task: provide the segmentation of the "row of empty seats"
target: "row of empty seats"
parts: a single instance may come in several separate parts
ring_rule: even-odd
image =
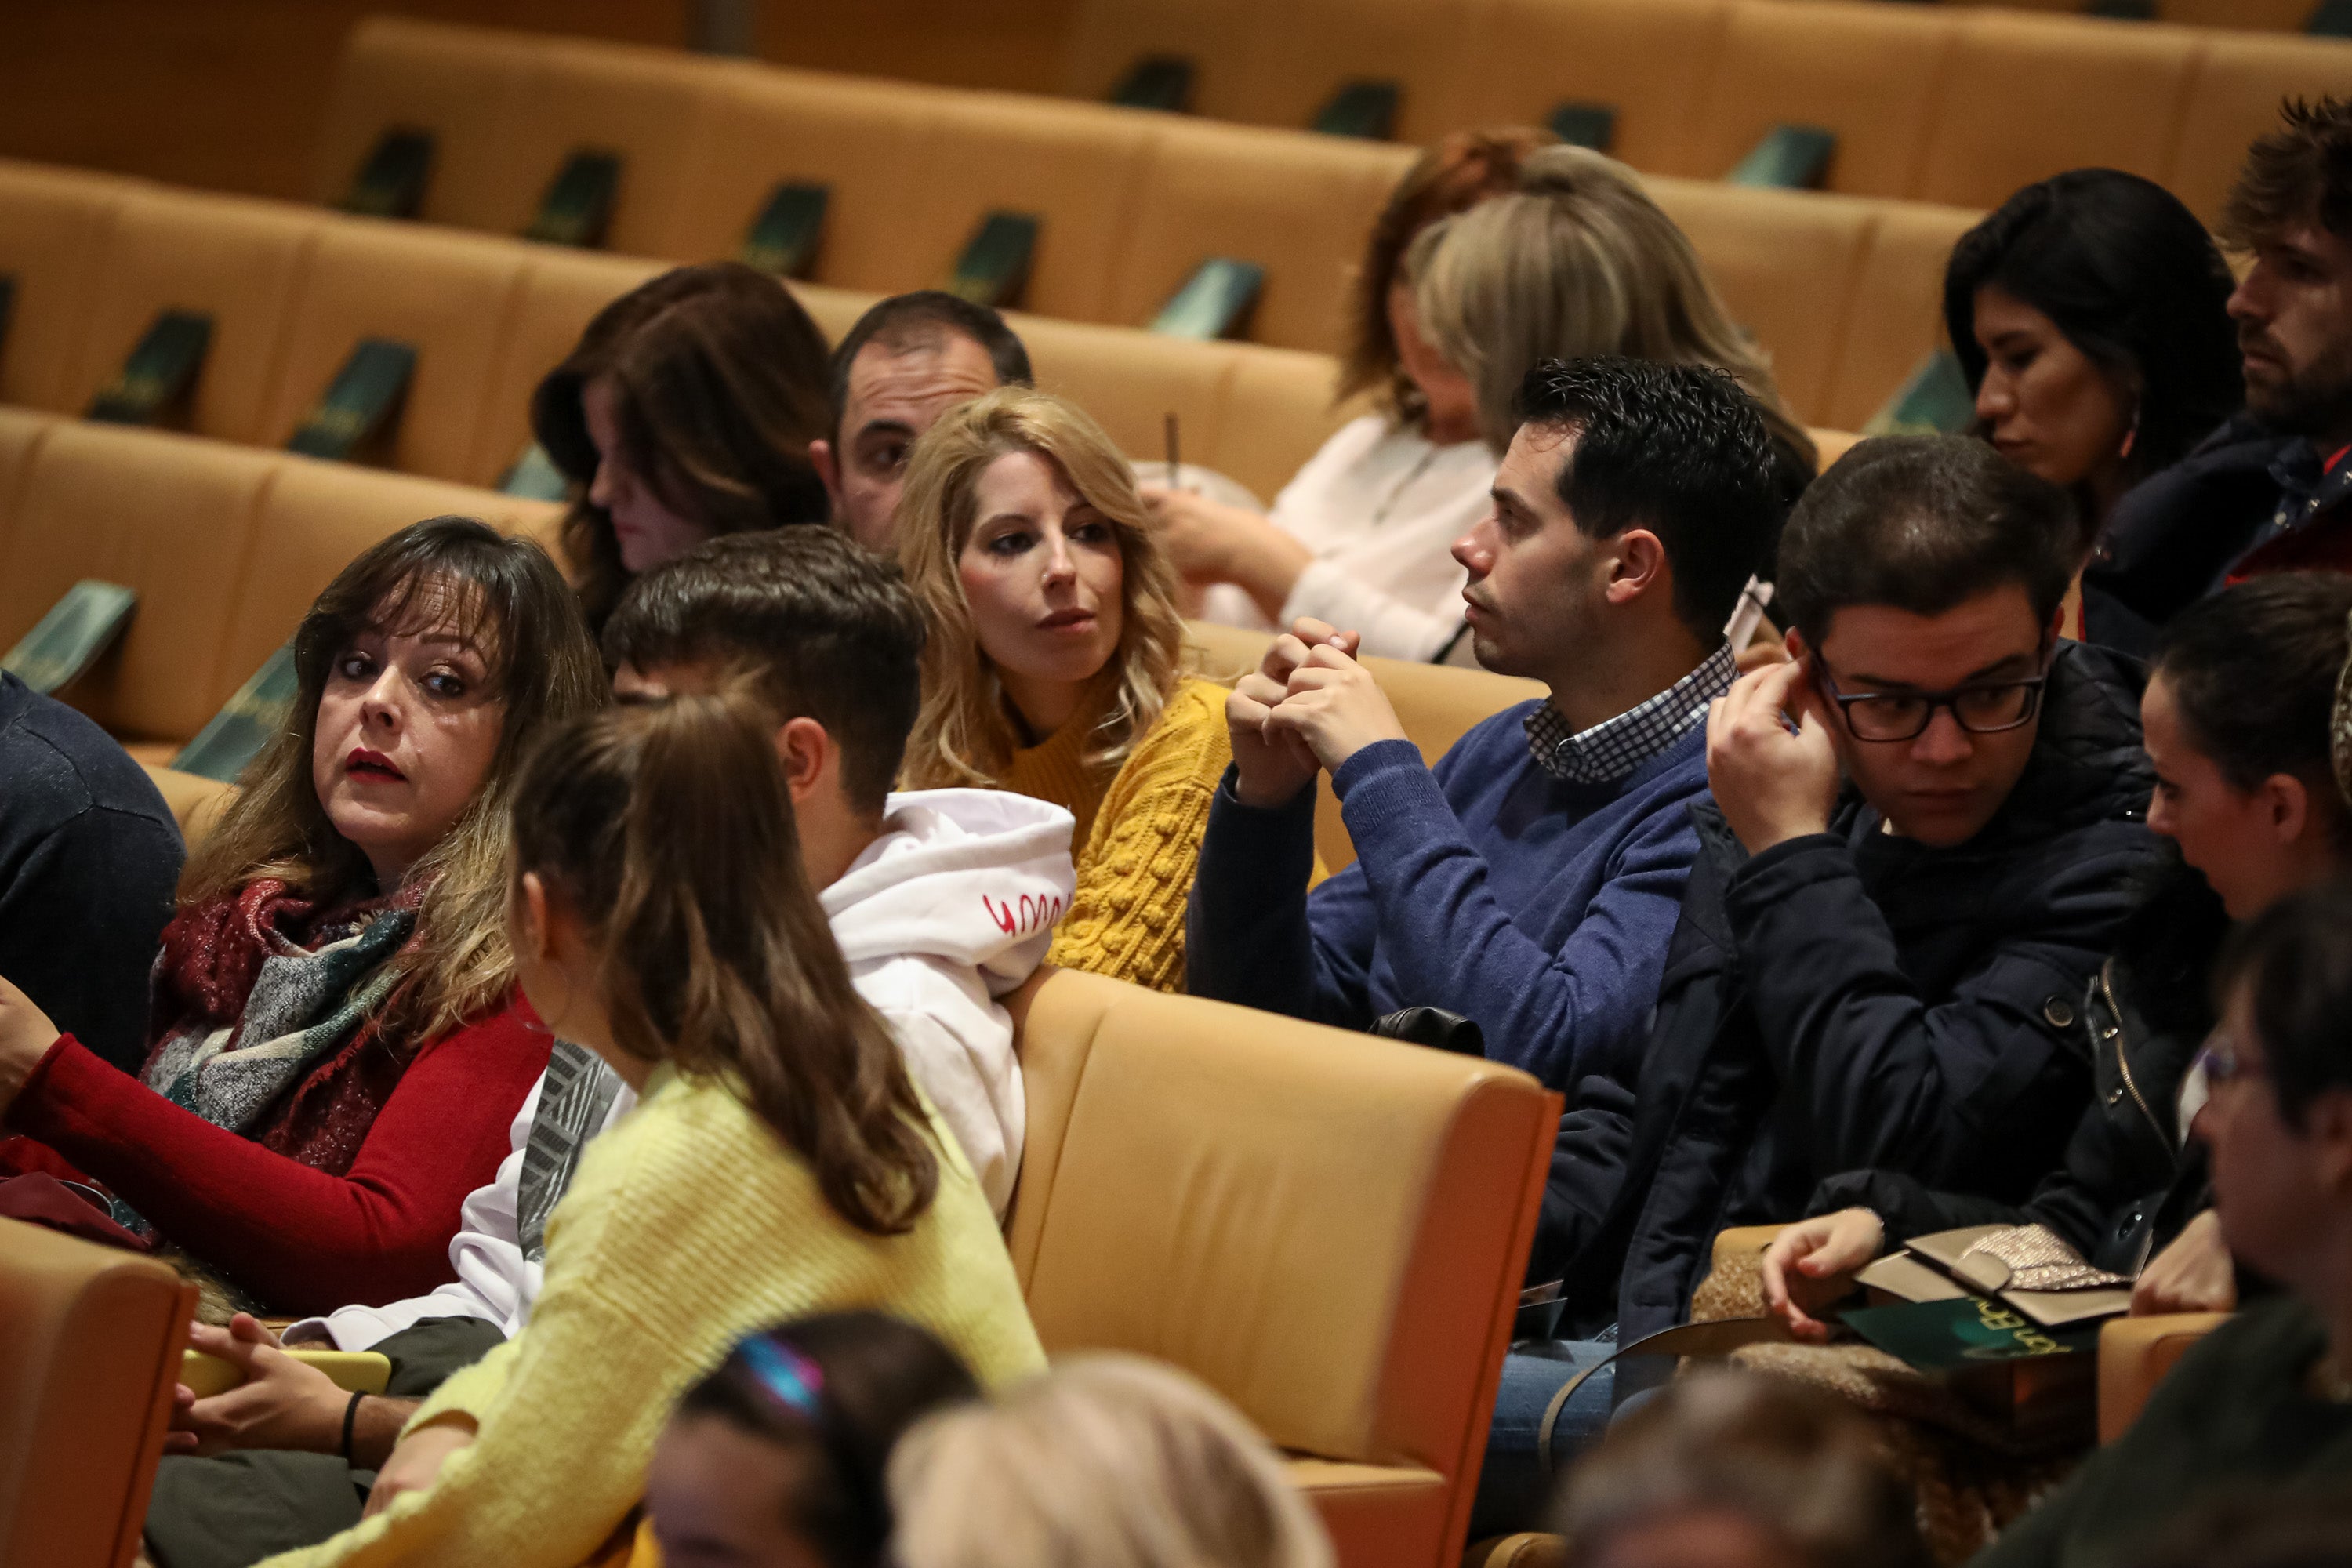
[[[1397,84],[1396,137],[1422,143],[1446,131],[1500,121],[1542,123],[1562,104],[1592,104],[1614,110],[1613,151],[1644,172],[1721,178],[1777,124],[1816,125],[1838,139],[1824,178],[1830,190],[1989,207],[2022,184],[2074,166],[2114,166],[2162,181],[2211,222],[2249,140],[2273,121],[2282,95],[2352,91],[2352,42],[1973,7],[1802,0],[1082,0],[1065,52],[1061,90],[1073,98],[1103,99],[1147,56],[1193,62],[1192,111],[1216,119],[1303,128],[1351,80]]]
[[[414,345],[416,364],[384,457],[394,468],[465,484],[494,486],[527,445],[529,393],[602,306],[660,269],[662,263],[330,214],[309,206],[167,190],[118,177],[0,162],[0,276],[13,280],[14,304],[0,343],[0,404],[79,414],[110,384],[162,311],[194,310],[212,317],[212,339],[180,424],[195,433],[248,445],[282,446],[360,341],[375,336]],[[1245,344],[1198,342],[1057,321],[1015,317],[1044,383],[1088,406],[1127,449],[1146,457],[1162,450],[1165,416],[1179,415],[1185,454],[1271,497],[1339,422],[1328,356]],[[874,296],[803,285],[799,293],[822,329],[837,338]]]
[[[419,216],[428,222],[509,235],[523,231],[566,160],[585,147],[618,153],[623,163],[608,243],[621,252],[687,260],[734,253],[779,184],[814,183],[830,190],[813,278],[824,285],[888,293],[940,283],[987,213],[1024,211],[1042,219],[1024,301],[1032,312],[1080,321],[1141,326],[1207,258],[1233,256],[1265,268],[1251,334],[1260,343],[1330,353],[1343,344],[1347,283],[1375,216],[1414,154],[1404,147],[1233,126],[1112,108],[797,72],[637,48],[380,18],[353,32],[318,157],[317,195],[339,200],[386,132],[411,127],[434,137],[434,164]],[[1847,430],[1866,422],[1937,342],[1940,277],[1951,243],[1975,218],[1967,209],[1655,179],[1652,194],[1691,237],[1738,319],[1771,352],[1788,400],[1809,423]]]

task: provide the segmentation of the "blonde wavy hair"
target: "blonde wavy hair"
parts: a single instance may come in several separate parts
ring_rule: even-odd
[[[182,910],[230,895],[258,879],[280,880],[326,909],[380,891],[365,855],[333,828],[313,782],[313,752],[320,701],[333,667],[361,633],[416,631],[454,618],[458,636],[480,651],[503,707],[499,737],[483,782],[455,824],[409,873],[408,885],[422,890],[415,932],[391,963],[399,981],[386,1007],[383,1032],[403,1048],[413,1048],[499,1005],[515,984],[515,965],[505,925],[509,799],[523,753],[543,727],[600,709],[607,700],[603,667],[572,593],[547,552],[530,540],[503,536],[478,520],[446,516],[406,526],[352,560],[318,596],[293,639],[299,688],[282,728],[246,768],[236,797],[188,858],[177,891]]]
[[[982,1405],[952,1408],[929,1417],[900,1440],[888,1467],[896,1562],[904,1568],[1329,1568],[1334,1555],[1322,1526],[1286,1477],[1274,1448],[1233,1405],[1193,1378],[1171,1367],[1129,1354],[1097,1353],[1066,1359]]]
[[[1523,378],[1539,361],[1607,354],[1717,368],[1732,375],[1755,401],[1776,441],[1814,462],[1811,440],[1780,396],[1766,353],[1732,320],[1687,237],[1646,193],[1631,168],[1591,149],[1561,145],[1537,149],[1521,159],[1514,189],[1424,227],[1408,251],[1404,270],[1414,281],[1416,310],[1429,340],[1475,387],[1484,437],[1500,453],[1517,424],[1514,402]]]
[[[1043,456],[1109,524],[1122,557],[1122,624],[1118,646],[1098,677],[1088,765],[1115,771],[1155,722],[1183,676],[1183,623],[1173,601],[1177,580],[1150,522],[1129,463],[1101,427],[1076,405],[1025,386],[1005,386],[949,413],[919,439],[910,456],[898,517],[900,564],[926,616],[929,632],[922,657],[923,698],[900,775],[903,788],[991,786],[1000,783],[1023,740],[994,664],[981,647],[960,578],[959,561],[977,521],[979,478],[999,458],[1028,451]]]

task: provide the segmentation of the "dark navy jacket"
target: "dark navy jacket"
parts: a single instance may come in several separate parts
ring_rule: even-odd
[[[1829,829],[1748,857],[1712,804],[1693,809],[1701,846],[1665,966],[1658,1007],[1613,1181],[1587,1178],[1574,1186],[1584,1205],[1607,1191],[1606,1209],[1551,1205],[1543,1242],[1566,1261],[1570,1323],[1580,1331],[1616,1317],[1623,1343],[1682,1321],[1717,1230],[1798,1217],[1822,1177],[1869,1166],[1907,1171],[1936,1186],[2020,1202],[2059,1161],[2086,1101],[2091,1071],[2076,1025],[2084,992],[2132,907],[2134,877],[2159,855],[2143,820],[2151,784],[2137,722],[2138,666],[2106,651],[2068,643],[2054,658],[2041,729],[2026,768],[2000,811],[1967,844],[1938,849],[1883,833],[1880,816],[1850,790]]]

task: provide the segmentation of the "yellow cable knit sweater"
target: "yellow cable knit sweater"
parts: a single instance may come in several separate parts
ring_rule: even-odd
[[[1084,763],[1092,721],[1073,720],[1038,746],[1016,752],[1003,786],[1066,807],[1076,819],[1076,884],[1071,908],[1058,926],[1047,961],[1168,991],[1181,991],[1184,982],[1184,916],[1212,799],[1232,755],[1224,714],[1225,689],[1204,679],[1183,679],[1151,729],[1109,779]]]
[[[746,1332],[803,1314],[856,1308],[881,1309],[928,1328],[962,1356],[983,1384],[994,1385],[1042,1367],[1045,1360],[990,1207],[955,1141],[934,1127],[941,1175],[936,1202],[908,1234],[882,1238],[854,1228],[825,1204],[808,1165],[789,1152],[730,1090],[657,1068],[637,1110],[588,1146],[572,1188],[549,1222],[543,1289],[522,1332],[442,1385],[412,1419],[409,1429],[457,1414],[474,1417],[480,1436],[449,1460],[433,1486],[319,1546],[270,1558],[268,1568],[413,1564],[446,1568],[577,1568],[639,1501],[653,1444],[676,1399]]]

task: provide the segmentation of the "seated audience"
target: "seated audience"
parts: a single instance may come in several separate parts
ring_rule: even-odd
[[[893,1523],[887,1487],[887,1465],[900,1435],[930,1411],[978,1398],[978,1385],[953,1352],[925,1331],[875,1311],[855,1311],[805,1318],[748,1336],[680,1400],[654,1451],[646,1480],[647,1526],[669,1568],[885,1568]]]
[[[1927,1568],[1933,1560],[1916,1522],[1913,1501],[1865,1422],[1825,1396],[1760,1376],[1716,1368],[1696,1372],[1625,1418],[1572,1471],[1557,1509],[1566,1568]]]
[[[125,1073],[137,1073],[146,1055],[147,984],[184,857],[181,832],[155,785],[114,740],[89,719],[0,669],[0,970],[64,1033]]]
[[[186,1250],[219,1274],[242,1303],[301,1310],[418,1294],[450,1277],[446,1250],[466,1194],[495,1173],[516,1109],[548,1059],[550,1037],[515,996],[516,962],[502,928],[508,811],[522,753],[542,729],[602,705],[604,681],[571,594],[541,549],[470,520],[444,517],[407,527],[357,557],[320,595],[295,635],[299,689],[284,731],[248,767],[241,792],[188,863],[154,975],[152,1045],[140,1079],[106,1066],[8,984],[0,984],[0,1106],[9,1125],[114,1193],[118,1215]]]
[[[1948,333],[1976,401],[1977,430],[2010,460],[2074,493],[2087,555],[2121,495],[2137,482],[2176,463],[2240,406],[2244,394],[2235,330],[2225,309],[2235,282],[2205,226],[2176,197],[2151,180],[2109,169],[2082,169],[2026,186],[1960,238],[1946,270],[1943,309]],[[2084,606],[2071,604],[2065,635],[2083,637]]]
[[[2143,820],[2152,782],[2140,742],[2138,667],[2056,633],[2073,567],[2074,513],[2064,493],[1964,437],[1889,437],[1859,445],[1813,485],[1789,521],[1777,561],[1792,661],[1744,676],[1707,718],[1706,777],[1715,800],[1694,809],[1700,839],[1633,1096],[1610,1082],[1580,1092],[1597,1131],[1578,1150],[1564,1141],[1528,1278],[1563,1279],[1571,1333],[1613,1325],[1625,1346],[1683,1321],[1719,1228],[1799,1216],[1821,1180],[1864,1166],[1903,1170],[1932,1186],[2018,1203],[2059,1163],[2086,1100],[2090,1071],[2073,1030],[2083,996],[2133,906],[2132,880],[2158,858]],[[1489,1451],[1495,1488],[1525,1489],[1555,1393],[1608,1347],[1585,1346],[1569,1362],[1511,1356]],[[1549,1447],[1572,1449],[1655,1363],[1592,1375],[1557,1414]]]
[[[1047,959],[1164,990],[1181,988],[1185,969],[1183,910],[1211,795],[1228,759],[1221,688],[1184,672],[1182,624],[1171,597],[1174,583],[1125,460],[1098,426],[1074,405],[1025,388],[1007,387],[945,415],[916,445],[900,508],[899,549],[908,579],[928,616],[922,702],[900,778],[904,788],[1003,788],[1064,806],[1076,817],[1077,887]]]
[[[2147,646],[2152,628],[2226,583],[2280,570],[2352,568],[2352,467],[2343,460],[2352,447],[2352,100],[2288,102],[2281,128],[2256,140],[2224,206],[2220,231],[2225,245],[2253,258],[2227,303],[2241,349],[2246,407],[2176,465],[2149,478],[2119,501],[2108,521],[2106,543],[2084,574],[2084,588],[2094,611],[2093,637],[2132,651]]]
[[[914,1078],[955,1138],[998,1214],[1008,1205],[1022,1152],[1025,1111],[1010,1016],[997,999],[1033,973],[1073,885],[1066,811],[997,790],[887,795],[919,700],[920,614],[894,567],[829,530],[797,529],[717,540],[633,582],[605,628],[604,646],[624,700],[714,691],[747,676],[782,721],[775,740],[794,807],[804,868],[862,996],[883,1016]],[[467,1197],[449,1256],[457,1278],[430,1293],[382,1307],[353,1305],[291,1327],[287,1341],[382,1352],[393,1359],[394,1387],[354,1402],[320,1373],[276,1352],[277,1342],[249,1318],[194,1331],[195,1347],[231,1360],[247,1373],[244,1384],[181,1409],[174,1447],[160,1469],[146,1533],[162,1567],[226,1563],[232,1541],[247,1563],[356,1523],[362,1497],[351,1471],[374,1469],[423,1394],[526,1322],[541,1286],[547,1215],[562,1196],[584,1145],[635,1105],[635,1093],[590,1051],[562,1041],[510,1130],[510,1152],[493,1182]]]
[[[1275,628],[1305,617],[1360,632],[1362,654],[1424,660],[1467,655],[1475,646],[1461,615],[1465,570],[1448,547],[1487,513],[1486,492],[1520,421],[1513,402],[1528,372],[1542,360],[1610,354],[1727,370],[1756,400],[1771,437],[1785,505],[1813,475],[1811,441],[1781,403],[1765,357],[1731,321],[1689,242],[1623,165],[1585,148],[1547,147],[1523,153],[1508,191],[1429,223],[1406,250],[1393,323],[1402,362],[1420,390],[1430,429],[1418,433],[1393,417],[1369,415],[1339,431],[1278,499],[1271,521],[1181,494],[1160,499],[1171,557],[1187,578],[1234,583],[1245,598],[1213,595],[1206,618]]]
[[[1551,694],[1486,720],[1429,768],[1352,650],[1352,636],[1310,621],[1279,640],[1226,704],[1235,764],[1216,792],[1191,909],[1192,992],[1356,1030],[1411,1005],[1446,1008],[1479,1025],[1486,1052],[1581,1099],[1588,1079],[1632,1077],[1696,844],[1688,810],[1706,787],[1701,724],[1734,677],[1722,626],[1748,577],[1769,560],[1781,513],[1770,484],[1769,437],[1750,399],[1722,373],[1619,358],[1540,364],[1521,389],[1521,422],[1498,472],[1489,515],[1455,545],[1481,664],[1547,683]],[[1316,774],[1328,769],[1360,859],[1310,892]]]
[[[1062,1360],[1052,1371],[1006,1389],[987,1405],[948,1410],[926,1419],[905,1436],[889,1465],[889,1492],[899,1522],[892,1553],[897,1568],[1330,1568],[1334,1555],[1320,1522],[1285,1473],[1277,1454],[1240,1412],[1211,1390],[1175,1368],[1133,1355],[1099,1353]]]
[[[992,1385],[1040,1367],[1043,1359],[993,1217],[968,1163],[926,1108],[882,1020],[857,994],[807,881],[771,712],[738,694],[624,707],[561,727],[532,752],[513,797],[510,934],[526,991],[551,1030],[596,1052],[640,1098],[635,1111],[586,1149],[570,1191],[549,1221],[543,1286],[521,1332],[441,1385],[414,1415],[377,1476],[363,1522],[316,1547],[271,1559],[278,1568],[341,1563],[574,1568],[622,1525],[642,1494],[653,1446],[670,1406],[746,1333],[788,1316],[871,1307],[929,1329]]]
[[[2193,1127],[2210,1154],[2216,1206],[2230,1249],[2242,1264],[2286,1288],[2215,1330],[2165,1376],[2137,1420],[2122,1436],[2094,1452],[2070,1480],[1975,1560],[1979,1568],[2083,1568],[2123,1561],[2123,1548],[2189,1521],[2200,1500],[2252,1485],[2338,1497],[2352,1487],[2352,1040],[2343,1024],[2352,1006],[2352,891],[2339,882],[2276,902],[2231,936],[2215,977],[2223,1022],[2201,1055],[2211,1091]]]
[[[2145,740],[2156,780],[2147,824],[2179,851],[2123,927],[2116,949],[2088,987],[2078,1015],[2077,1047],[2092,1064],[2094,1093],[2058,1166],[2018,1205],[1979,1194],[1935,1191],[1911,1173],[1881,1170],[1844,1173],[1824,1183],[1808,1207],[1818,1217],[1785,1230],[1763,1258],[1765,1295],[1803,1339],[1821,1339],[1822,1287],[1912,1237],[1981,1223],[2043,1224],[2094,1266],[2137,1279],[2135,1311],[2228,1310],[2236,1305],[2235,1278],[2212,1211],[2205,1163],[2187,1134],[2196,1102],[2182,1103],[2190,1060],[2212,1026],[2209,974],[2230,919],[2247,920],[2284,896],[2346,873],[2352,823],[2330,754],[2333,743],[2352,777],[2352,735],[2330,740],[2337,689],[2352,656],[2352,576],[2299,572],[2259,579],[2189,607],[2165,629],[2141,703]]]
[[[831,437],[810,443],[810,456],[830,498],[833,524],[870,550],[891,554],[896,547],[895,517],[913,443],[950,408],[1000,386],[1033,384],[1026,349],[996,311],[942,290],[924,290],[886,298],[866,310],[834,350],[830,360]]]
[[[1209,584],[1198,614],[1206,621],[1273,629],[1307,616],[1364,629],[1367,652],[1405,658],[1470,663],[1469,640],[1459,636],[1461,571],[1446,552],[1486,510],[1497,456],[1484,439],[1475,388],[1423,334],[1405,255],[1429,226],[1516,187],[1522,161],[1555,138],[1528,127],[1452,132],[1424,151],[1400,181],[1371,230],[1349,297],[1350,348],[1341,365],[1337,399],[1370,398],[1374,408],[1344,425],[1276,495],[1269,514],[1219,504],[1192,490],[1156,484],[1141,490],[1177,570],[1193,585]]]
[[[718,535],[825,521],[828,500],[811,448],[830,429],[825,338],[780,279],[733,261],[672,268],[612,301],[591,321],[574,351],[541,380],[532,398],[532,430],[551,461],[577,488],[562,530],[563,555],[593,630],[599,630],[631,578]]]

